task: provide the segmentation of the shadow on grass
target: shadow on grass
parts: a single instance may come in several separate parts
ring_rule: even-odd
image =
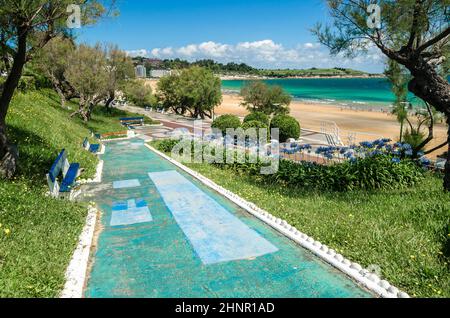
[[[443,260],[450,264],[450,221],[449,219],[449,224],[444,228],[443,233],[444,231],[444,236],[446,239],[443,245],[442,251],[444,259],[446,260]]]
[[[18,166],[17,177],[22,177],[29,180],[31,182],[38,180],[41,182],[43,177],[47,172],[61,149],[57,149],[48,144],[42,138],[31,131],[15,126],[8,126],[8,133],[10,140],[18,146],[19,152],[19,162]]]

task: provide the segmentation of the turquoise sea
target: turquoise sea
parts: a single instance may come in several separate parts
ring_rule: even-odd
[[[297,100],[307,101],[317,103],[331,104],[356,107],[384,107],[392,105],[395,98],[391,90],[391,85],[386,78],[313,78],[309,79],[279,79],[263,80],[270,85],[278,85],[282,87]],[[223,80],[222,85],[223,91],[234,92],[239,92],[242,87],[249,81],[246,80]],[[413,104],[418,104],[413,100]],[[413,98],[412,94],[409,98]]]

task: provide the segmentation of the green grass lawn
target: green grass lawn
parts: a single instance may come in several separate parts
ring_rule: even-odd
[[[126,129],[120,124],[118,119],[124,117],[143,117],[143,115],[137,114],[132,113],[124,110],[112,109],[110,113],[103,107],[94,108],[93,117],[86,125],[88,128],[96,133],[102,134],[105,133],[119,131],[125,131]],[[149,125],[154,124],[158,124],[159,122],[147,117],[144,118],[144,123]],[[111,120],[112,117],[115,120]]]
[[[260,179],[246,175],[239,175],[233,170],[223,170],[208,164],[190,164],[188,166],[221,185],[278,217],[286,220],[301,231],[329,246],[350,259],[366,267],[376,265],[380,267],[384,278],[415,297],[450,297],[450,269],[449,265],[450,251],[450,228],[450,196],[442,191],[442,180],[432,175],[427,176],[424,183],[412,189],[392,191],[378,191],[374,192],[358,191],[343,193],[321,193],[283,187],[279,185],[263,183]]]
[[[64,284],[64,273],[75,247],[86,217],[87,207],[83,204],[52,199],[44,195],[48,189],[45,176],[61,149],[65,148],[68,152],[69,161],[79,163],[85,169],[81,177],[87,179],[94,175],[98,161],[97,157],[81,148],[81,144],[84,138],[90,136],[90,130],[102,133],[107,132],[124,130],[117,118],[137,115],[116,110],[112,114],[108,114],[100,107],[95,110],[91,121],[86,124],[77,118],[69,118],[70,110],[62,109],[56,94],[50,90],[20,94],[15,95],[7,118],[8,133],[12,141],[19,145],[20,157],[18,173],[14,181],[0,181],[0,297],[57,297]],[[77,105],[70,102],[71,109],[76,109]]]

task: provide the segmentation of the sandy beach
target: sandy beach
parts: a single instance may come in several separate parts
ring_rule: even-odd
[[[351,141],[357,142],[374,140],[382,137],[391,139],[397,141],[399,138],[400,125],[392,114],[384,113],[376,111],[342,109],[339,105],[308,103],[297,101],[293,101],[290,106],[291,110],[291,115],[296,118],[304,129],[320,131],[323,122],[332,122],[336,123],[340,130],[340,135],[342,140],[345,144],[349,144],[349,136]],[[216,108],[216,115],[229,114],[234,114],[240,116],[244,116],[248,113],[246,109],[240,105],[242,101],[239,95],[224,93],[222,104]],[[443,143],[447,137],[447,128],[445,124],[442,123],[435,125],[435,138],[429,145],[429,149]],[[434,158],[447,150],[443,147],[441,150],[428,156]],[[155,92],[157,80],[148,80]]]
[[[322,122],[327,121],[335,122],[340,129],[340,135],[343,142],[347,144],[349,135],[356,139],[357,142],[367,140],[372,140],[383,137],[395,140],[399,140],[399,134],[400,126],[394,115],[373,111],[374,112],[357,110],[342,109],[338,106],[308,103],[293,101],[290,107],[292,116],[299,120],[302,128],[321,131]],[[229,114],[235,114],[240,116],[244,116],[248,113],[244,107],[240,106],[242,100],[238,95],[224,94],[222,104],[216,110],[216,115]],[[435,127],[435,137],[430,146],[431,148],[445,142],[447,129],[445,124],[437,124]],[[434,157],[444,152],[444,148],[440,151],[434,153],[429,157]]]

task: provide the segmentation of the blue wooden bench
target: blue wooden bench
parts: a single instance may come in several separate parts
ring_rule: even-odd
[[[138,125],[144,125],[144,117],[134,117],[130,118],[120,118],[120,120],[121,124],[125,126]]]
[[[80,171],[80,166],[78,163],[74,163],[70,164],[67,158],[67,153],[64,148],[54,162],[52,166],[47,175],[47,181],[49,186],[50,192],[53,197],[65,197],[71,199],[72,197],[72,190],[76,183],[76,179],[79,175]],[[61,184],[60,186],[57,179],[62,176]]]
[[[91,152],[92,153],[96,154],[100,152],[102,147],[100,144],[90,144],[87,137],[86,137],[83,142],[83,148]]]

